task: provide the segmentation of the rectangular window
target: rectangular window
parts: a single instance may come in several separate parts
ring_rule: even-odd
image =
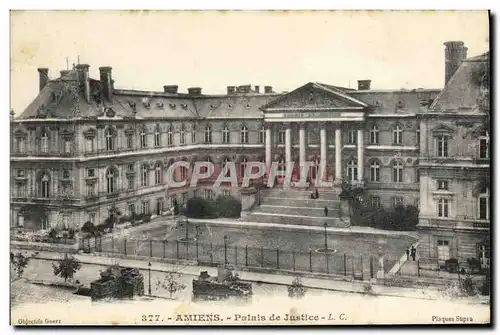
[[[17,196],[22,198],[23,197],[25,196],[25,185],[23,184],[17,184]]]
[[[147,201],[142,201],[142,213],[145,214],[149,214],[149,202]]]
[[[265,142],[265,130],[263,127],[259,132],[259,144],[264,144]]]
[[[443,218],[445,218],[449,216],[449,201],[446,199],[439,199],[438,202],[438,217]]]
[[[488,220],[489,218],[489,198],[487,197],[479,197],[479,219],[484,220]]]
[[[96,177],[95,176],[95,170],[93,168],[89,168],[88,170],[87,168],[87,177],[90,178]]]
[[[88,184],[86,188],[87,188],[87,197],[94,197],[95,195],[95,185],[93,184]]]
[[[136,213],[135,208],[135,204],[133,203],[129,203],[128,206],[128,214],[131,215]]]
[[[378,196],[372,196],[370,200],[371,209],[372,208],[376,209],[380,208],[380,197]]]
[[[437,137],[437,153],[438,157],[448,157],[448,137],[443,135]]]
[[[180,144],[183,145],[185,144],[185,130],[183,129],[181,129],[180,134]]]
[[[134,177],[132,176],[128,176],[127,179],[127,184],[128,190],[133,190],[135,188],[134,181]]]
[[[357,144],[357,140],[356,131],[354,130],[349,130],[348,133],[348,139],[347,144],[352,145],[353,145]]]
[[[68,140],[65,140],[64,143],[64,152],[67,153],[71,153],[72,151],[72,141]]]
[[[489,158],[489,142],[487,138],[481,138],[479,142],[479,156],[481,159],[485,159]]]
[[[191,143],[194,144],[196,143],[196,132],[194,129],[191,133]]]
[[[449,181],[447,180],[438,180],[437,183],[437,189],[440,190],[449,190]]]
[[[372,130],[370,133],[370,144],[376,145],[379,144],[379,133],[378,131]]]
[[[21,137],[16,140],[17,146],[16,151],[20,153],[23,153],[25,150],[25,139]]]
[[[93,213],[89,213],[89,220],[91,223],[95,223],[96,219],[96,213],[92,212]]]
[[[284,130],[280,130],[278,133],[278,144],[283,144],[285,143],[285,139],[286,135]]]
[[[134,135],[130,134],[126,136],[126,141],[127,149],[133,149],[133,136]]]
[[[417,129],[416,132],[416,147],[419,148],[420,146],[420,129]]]
[[[403,197],[394,197],[393,200],[393,208],[401,207],[404,206],[404,202]]]
[[[25,170],[23,169],[17,169],[17,178],[24,178],[25,176]]]
[[[87,139],[86,137],[86,151],[89,152],[93,152],[94,150],[94,139],[92,137],[88,137]]]

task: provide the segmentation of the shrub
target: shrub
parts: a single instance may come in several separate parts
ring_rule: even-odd
[[[481,286],[479,289],[481,295],[490,295],[490,273],[489,269],[487,269],[485,274],[485,278],[481,285]]]
[[[216,206],[212,200],[205,199],[197,197],[193,197],[187,201],[187,205],[185,213],[186,217],[197,218],[217,218],[217,213]]]
[[[143,216],[143,220],[142,218],[143,222],[146,222],[144,223],[149,222],[151,221],[151,216],[153,215],[149,214],[144,214]]]
[[[217,209],[217,213],[220,217],[233,218],[239,218],[241,214],[241,202],[233,197],[231,196],[218,196],[215,203]]]
[[[470,275],[465,275],[465,278],[461,278],[459,284],[460,292],[465,296],[473,296],[476,294],[476,290],[475,285]]]
[[[21,278],[24,272],[24,270],[27,266],[29,261],[28,257],[19,252],[15,255],[12,253],[10,254],[11,262],[13,266],[18,278]]]
[[[82,232],[88,233],[92,233],[96,229],[93,223],[89,221],[88,221],[84,223],[81,229]]]
[[[307,289],[303,284],[301,279],[300,277],[296,277],[293,281],[291,286],[288,287],[288,293],[289,297],[294,298],[301,298],[305,296]]]
[[[129,216],[125,215],[123,216],[121,216],[118,221],[119,223],[123,223],[127,222],[131,220]]]
[[[64,258],[52,264],[53,268],[54,275],[58,276],[62,278],[66,281],[73,279],[74,275],[81,267],[80,262],[72,256],[65,254]]]

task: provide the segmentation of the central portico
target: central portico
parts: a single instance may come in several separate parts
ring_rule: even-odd
[[[295,162],[294,178],[298,180],[297,167],[304,166],[305,162],[316,162],[308,175],[311,180],[317,179],[317,171],[324,171],[322,180],[334,182],[339,185],[343,179],[342,158],[343,148],[350,152],[350,164],[356,161],[355,169],[348,169],[347,174],[350,180],[363,184],[364,139],[363,126],[365,119],[365,113],[370,110],[370,105],[344,94],[334,86],[315,83],[309,83],[291,92],[284,95],[261,108],[264,114],[264,119],[266,130],[265,155],[266,167],[270,167],[271,162],[277,160],[287,166],[291,161]],[[344,145],[343,136],[347,136],[347,141]]]

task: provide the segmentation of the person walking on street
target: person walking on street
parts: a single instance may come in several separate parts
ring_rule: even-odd
[[[416,249],[413,245],[411,248],[411,256],[413,260],[414,261],[415,261],[416,255]]]
[[[318,199],[319,198],[319,194],[318,189],[315,189],[315,199]]]
[[[328,215],[328,209],[325,205],[324,209],[325,217],[329,216]]]
[[[408,248],[407,247],[406,252],[407,260],[411,259],[410,258],[410,249]]]

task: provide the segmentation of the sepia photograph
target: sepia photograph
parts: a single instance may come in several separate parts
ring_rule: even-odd
[[[490,90],[490,11],[486,10],[349,10],[10,10],[10,77],[9,140],[10,320],[11,326],[129,326],[266,326],[491,325],[492,208]]]

